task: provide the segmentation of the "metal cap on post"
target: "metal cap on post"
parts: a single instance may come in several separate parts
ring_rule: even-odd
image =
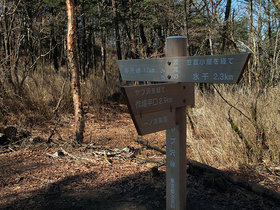
[[[176,127],[166,130],[166,168],[166,209],[175,209],[182,210],[186,209],[186,107],[181,107],[176,109]],[[173,36],[167,38],[166,43],[166,57],[175,57],[186,56],[186,42],[187,38],[184,36]],[[178,67],[174,66],[174,73]]]
[[[166,57],[171,57],[186,56],[187,50],[187,37],[183,36],[169,36],[171,37],[167,37],[166,42]]]

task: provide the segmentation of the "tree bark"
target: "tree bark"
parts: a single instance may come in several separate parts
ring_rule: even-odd
[[[116,40],[116,47],[118,60],[122,60],[122,56],[121,47],[120,39],[119,24],[119,19],[118,6],[116,0],[112,0],[113,7],[114,19],[115,34]]]
[[[116,1],[117,0],[112,0],[113,9],[114,17],[114,21],[116,44],[117,56],[118,60],[122,60],[121,41],[120,43],[121,36],[120,38],[119,23],[119,18],[118,5]],[[122,79],[119,71],[119,80],[121,83]]]
[[[103,18],[103,12],[106,11],[106,6],[107,8],[106,1],[102,0],[102,1],[98,3],[98,8],[99,26],[101,42],[101,68],[102,78],[105,82],[107,85],[107,65],[106,67],[107,57],[106,45],[107,37],[107,29],[105,25],[102,21],[107,21],[101,18]]]
[[[52,55],[53,66],[56,72],[58,72],[59,68],[58,60],[59,56],[58,47],[57,49],[57,44],[55,36],[54,28],[54,24],[51,24],[51,43],[50,41],[51,45],[50,50],[54,49],[52,50],[54,51],[50,54]]]
[[[4,54],[7,61],[6,66],[7,66],[5,70],[4,74],[7,79],[8,83],[13,87],[15,93],[17,92],[16,90],[16,86],[13,80],[11,70],[12,72],[11,65],[11,56],[10,47],[11,31],[14,21],[14,13],[12,18],[9,23],[9,21],[7,13],[8,13],[7,11],[8,5],[6,5],[6,1],[4,1],[4,3],[2,6],[2,11],[3,9],[2,15],[3,13],[4,29],[4,46],[5,54]]]
[[[102,77],[106,84],[107,84],[107,68],[106,63],[107,59],[106,42],[106,34],[105,29],[106,31],[105,27],[102,27],[101,30],[101,53],[102,61],[101,65],[102,71]]]
[[[80,35],[81,37],[81,41],[79,49],[80,60],[81,76],[84,82],[86,80],[89,72],[89,61],[88,57],[90,46],[89,42],[88,44],[87,41],[87,33],[86,16],[86,12],[87,12],[85,8],[85,0],[83,0],[81,3],[81,12],[82,16],[81,19],[82,27]]]
[[[83,141],[84,126],[85,126],[84,120],[84,116],[82,102],[80,86],[80,78],[77,59],[76,38],[76,18],[74,0],[66,0],[67,14],[68,19],[67,32],[67,53],[69,69],[71,73],[71,86],[74,106],[75,118],[75,125],[74,138],[73,143],[82,143]]]
[[[130,38],[131,52],[131,58],[135,59],[138,58],[139,58],[139,54],[137,48],[136,40],[135,37],[136,37],[135,32],[135,28],[134,13],[134,9],[133,2],[134,4],[133,0],[129,0],[129,22],[130,34],[131,40]]]
[[[148,43],[145,33],[144,29],[144,25],[141,23],[139,26],[140,32],[140,36],[142,43],[142,56],[144,57],[148,57],[152,54],[152,50],[151,49],[148,45]]]
[[[222,55],[225,51],[225,48],[227,44],[228,34],[227,32],[228,28],[228,20],[230,16],[231,6],[231,0],[227,0],[225,15],[224,24],[222,38]]]
[[[185,20],[185,26],[184,24],[185,30],[185,34],[187,38],[186,42],[187,44],[187,54],[185,55],[190,56],[190,43],[189,39],[190,41],[189,32],[189,21],[191,12],[191,8],[192,0],[184,0],[184,4]]]
[[[253,44],[253,35],[254,37],[253,32],[253,1],[251,0],[249,0],[249,9],[248,7],[249,13],[249,38],[248,43],[249,41],[249,46],[252,50]],[[251,66],[252,64],[250,59],[248,62],[248,78],[249,86],[253,85],[252,84],[252,79],[251,71],[252,67]]]

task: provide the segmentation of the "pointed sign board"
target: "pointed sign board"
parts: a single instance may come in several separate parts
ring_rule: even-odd
[[[167,82],[177,82],[200,83],[225,83],[227,84],[238,83],[250,57],[250,53],[240,53],[242,54],[222,55],[189,56],[177,57],[170,57],[150,59],[119,60],[118,65],[123,80],[128,81],[144,81]]]
[[[121,87],[127,99],[128,105],[129,110],[135,126],[139,135],[143,135],[171,128],[175,126],[175,109],[179,107],[190,106],[194,106],[194,87],[192,84],[184,83],[171,83],[169,84],[166,83],[162,84],[143,85],[133,86],[129,86]]]
[[[166,130],[172,128],[176,126],[175,119],[175,110],[171,110],[167,109],[168,110],[154,111],[156,112],[146,113],[142,115],[135,115],[131,114],[135,127],[139,135],[144,135],[157,132],[159,131]]]

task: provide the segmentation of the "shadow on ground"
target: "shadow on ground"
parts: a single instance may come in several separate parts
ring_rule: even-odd
[[[150,171],[146,171],[132,175],[111,183],[97,186],[93,189],[88,187],[82,181],[84,177],[90,178],[90,181],[94,182],[98,173],[92,172],[68,177],[58,182],[49,185],[47,189],[43,189],[32,192],[30,197],[7,204],[0,208],[7,209],[74,209],[113,210],[136,209],[142,210],[157,209],[165,209],[165,172],[160,170],[156,177],[151,177]],[[261,196],[228,182],[220,177],[203,172],[202,174],[188,173],[187,190],[187,209],[250,209],[277,209],[279,202]],[[78,191],[74,191],[74,185],[84,185],[84,187]]]

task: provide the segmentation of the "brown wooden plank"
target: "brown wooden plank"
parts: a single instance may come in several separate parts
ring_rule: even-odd
[[[187,83],[174,83],[170,84],[165,83],[165,84],[142,85],[136,86],[132,86],[122,87],[125,94],[127,98],[130,111],[132,115],[138,115],[152,112],[157,111],[170,109],[170,110],[187,105],[194,106],[194,85]]]
[[[175,110],[171,111],[169,109],[167,110],[163,110],[150,113],[146,113],[142,115],[133,115],[132,118],[137,131],[139,135],[144,135],[164,130],[171,128],[175,126]]]
[[[231,84],[238,83],[247,64],[250,54],[248,53],[239,53],[241,54],[221,55],[188,56],[178,57],[179,55],[164,58],[121,60],[118,61],[118,65],[121,73],[122,79],[126,81],[144,81],[167,82],[177,82],[200,83],[220,83]]]

